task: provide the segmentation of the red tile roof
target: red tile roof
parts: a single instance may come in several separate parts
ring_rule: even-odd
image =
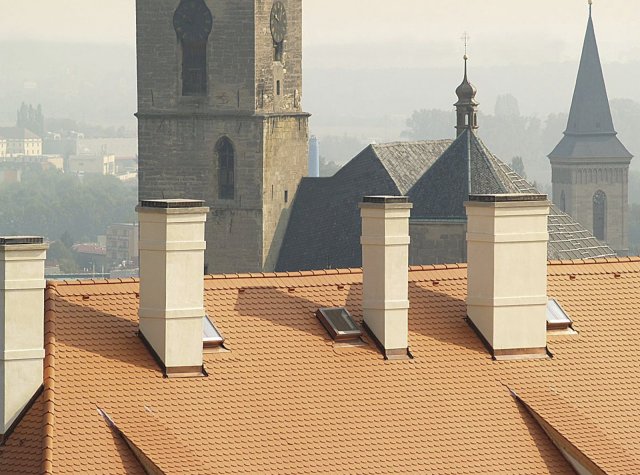
[[[552,474],[574,473],[530,410],[536,410],[583,451],[602,461],[589,443],[572,432],[583,426],[565,418],[568,406],[554,402],[556,395],[597,428],[625,457],[612,456],[602,463],[612,473],[626,473],[640,458],[640,320],[636,317],[640,302],[640,258],[585,262],[554,262],[549,265],[549,296],[557,298],[573,320],[578,336],[550,336],[548,345],[555,358],[542,361],[494,362],[465,320],[466,266],[422,266],[410,270],[410,344],[415,360],[386,362],[372,343],[362,347],[345,347],[334,343],[313,313],[320,307],[345,305],[356,319],[361,321],[361,271],[356,269],[331,271],[206,277],[205,306],[224,335],[229,352],[205,354],[206,378],[165,379],[137,334],[138,283],[134,280],[68,282],[49,285],[47,292],[47,386],[0,452],[1,473],[29,472],[45,460],[55,474],[90,473],[144,473],[140,459],[170,473],[367,473],[429,473],[450,474],[503,473]],[[511,389],[521,392],[529,408],[512,396]],[[117,429],[109,427],[99,409],[109,414]]]

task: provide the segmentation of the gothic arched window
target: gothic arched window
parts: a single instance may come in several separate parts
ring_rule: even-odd
[[[222,137],[218,142],[215,149],[217,159],[218,179],[218,199],[233,200],[235,192],[235,156],[233,144],[227,137]]]
[[[560,200],[560,206],[562,211],[565,212],[566,212],[566,195],[564,189],[561,193]]]
[[[181,68],[182,96],[188,96],[207,95],[207,42],[212,29],[213,17],[203,0],[182,0],[175,12],[173,20],[175,30],[180,44],[182,61]]]
[[[600,190],[594,194],[593,201],[593,224],[594,236],[601,241],[605,240],[606,219],[607,203],[607,199],[606,194]]]

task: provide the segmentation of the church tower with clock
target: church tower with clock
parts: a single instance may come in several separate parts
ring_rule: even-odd
[[[271,271],[275,267],[289,216],[290,208],[299,183],[308,170],[308,115],[301,108],[302,78],[302,0],[136,0],[137,20],[139,165],[139,196],[141,200],[179,198],[203,199],[210,208],[206,231],[206,271],[211,273]]]

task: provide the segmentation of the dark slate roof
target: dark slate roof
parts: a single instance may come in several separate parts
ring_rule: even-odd
[[[360,245],[361,225],[358,204],[366,195],[396,195],[407,194],[414,205],[412,218],[465,218],[464,204],[469,194],[469,167],[471,171],[471,191],[478,194],[511,193],[539,193],[530,184],[493,155],[473,132],[465,131],[436,159],[432,158],[448,141],[432,141],[406,144],[406,154],[402,143],[369,146],[331,178],[304,178],[296,195],[276,270],[283,271],[361,267],[361,250]],[[553,205],[549,220],[550,242],[548,255],[550,259],[591,258],[616,255],[610,248],[601,244],[586,230]],[[416,170],[423,170],[421,177]]]
[[[615,135],[599,135],[587,136],[565,135],[560,142],[549,156],[549,158],[611,158],[632,159],[632,155]]]
[[[600,242],[587,230],[570,216],[552,203],[548,223],[549,238],[548,253],[548,260],[565,260],[607,257],[615,257],[615,252],[608,246]],[[516,192],[526,194],[539,192],[507,165],[501,161],[487,150],[493,161],[510,184],[510,188]]]
[[[516,192],[504,185],[507,181],[501,178],[496,168],[476,135],[467,130],[456,139],[452,144],[422,177],[415,184],[407,194],[414,205],[411,217],[418,218],[440,218],[465,217],[465,212],[463,204],[468,198],[470,192],[476,194],[490,194]],[[471,191],[469,187],[469,168],[471,172]]]
[[[592,18],[590,14],[588,22],[578,74],[565,136],[549,156],[551,158],[632,158],[632,156],[616,136],[608,99]]]
[[[291,214],[276,268],[282,271],[289,271],[355,267],[361,260],[359,237],[361,233],[361,222],[358,205],[366,195],[401,195],[400,190],[375,153],[373,146],[369,146],[332,177],[326,178],[304,178],[299,187],[293,205]]]
[[[371,146],[374,152],[397,186],[401,194],[405,195],[416,182],[433,164],[447,149],[451,144],[453,140],[437,140],[435,141],[403,142],[398,142],[383,144],[376,144]]]

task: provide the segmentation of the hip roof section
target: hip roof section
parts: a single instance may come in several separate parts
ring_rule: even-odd
[[[578,336],[549,336],[549,348],[555,357],[547,361],[495,362],[465,320],[466,269],[464,265],[419,267],[410,269],[409,339],[414,360],[386,362],[371,341],[359,348],[336,345],[313,313],[320,307],[344,306],[361,322],[362,274],[358,269],[282,274],[221,276],[205,278],[205,307],[227,338],[228,352],[205,354],[206,378],[165,379],[137,334],[138,284],[136,280],[70,282],[49,285],[48,325],[55,318],[55,394],[50,447],[53,473],[144,473],[133,451],[97,411],[105,407],[126,436],[158,467],[184,460],[184,446],[216,468],[217,473],[385,473],[505,473],[568,474],[574,472],[533,416],[514,399],[509,388],[521,390],[551,390],[569,402],[629,458],[607,460],[607,468],[624,472],[629,460],[640,460],[640,351],[640,321],[637,316],[640,281],[640,258],[551,263],[549,267],[549,295],[557,299],[573,320]],[[44,420],[40,404],[35,403],[0,452],[2,473],[25,473],[41,444]],[[544,407],[544,418],[561,432],[566,407],[551,403]],[[185,459],[180,473],[200,473],[197,464]],[[586,454],[590,450],[582,441],[573,441]]]

